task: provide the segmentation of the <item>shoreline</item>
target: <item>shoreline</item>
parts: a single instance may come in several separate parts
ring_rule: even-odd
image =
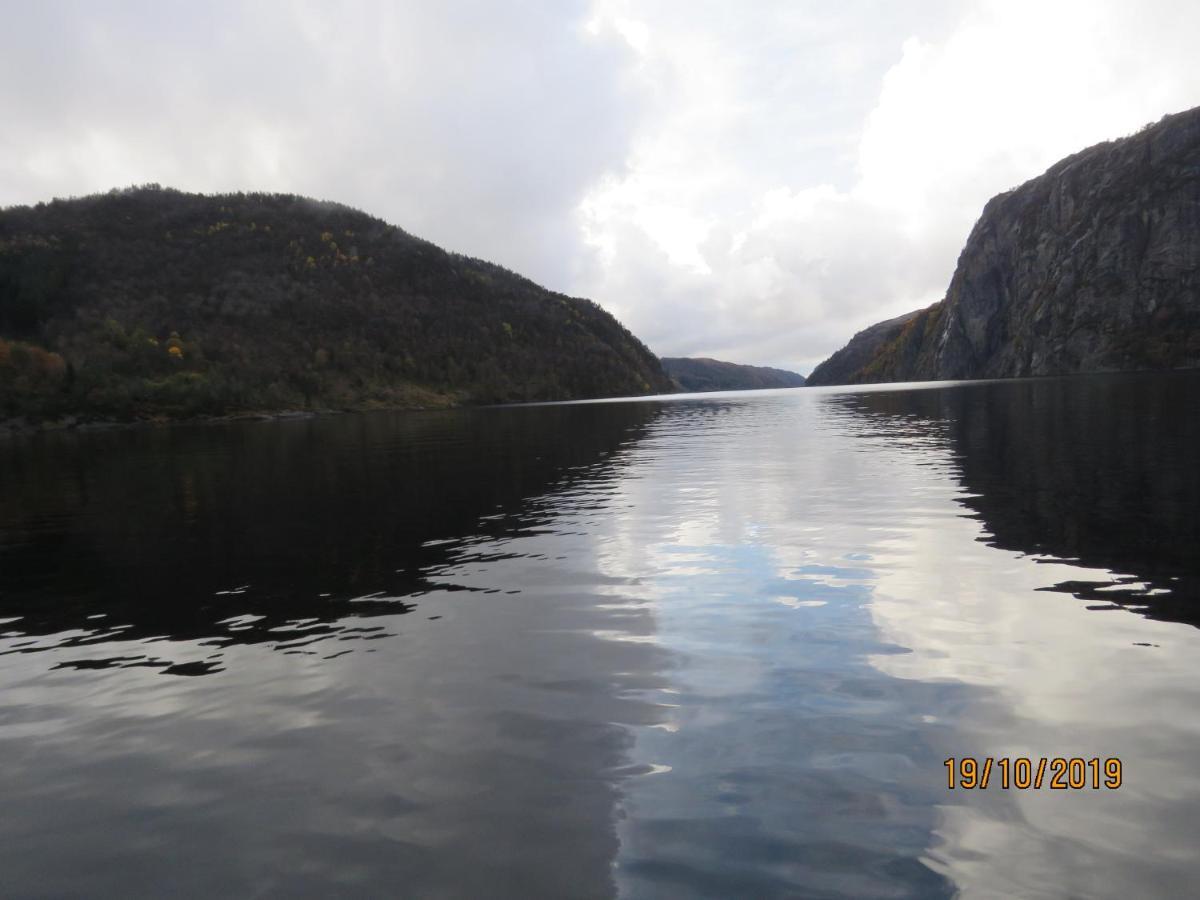
[[[227,424],[242,422],[263,422],[318,418],[352,413],[376,411],[411,412],[463,408],[461,404],[442,406],[373,406],[303,410],[291,409],[275,411],[246,411],[226,414],[175,418],[163,416],[130,420],[97,418],[93,419],[77,415],[66,416],[61,419],[35,422],[20,418],[0,420],[0,438],[69,431],[98,431],[103,430]]]

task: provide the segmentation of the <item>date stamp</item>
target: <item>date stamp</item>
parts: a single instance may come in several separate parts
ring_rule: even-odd
[[[943,761],[947,772],[949,790],[986,789],[990,786],[1003,789],[1038,790],[1045,788],[1052,790],[1115,790],[1121,787],[1123,774],[1121,760],[1117,758],[1072,758],[984,757],[980,759],[969,757],[956,758],[952,757]]]

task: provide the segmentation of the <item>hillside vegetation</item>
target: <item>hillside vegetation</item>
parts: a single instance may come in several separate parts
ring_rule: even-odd
[[[648,349],[594,302],[553,293],[500,266],[445,251],[385,222],[344,206],[287,195],[245,194],[203,196],[150,186],[0,211],[0,418],[48,419],[70,415],[105,419],[167,418],[304,408],[420,407],[598,397],[667,392],[673,387]]]
[[[684,391],[697,392],[783,388],[797,387],[806,384],[803,376],[790,371],[774,368],[730,363],[708,358],[663,358],[661,362],[665,371]]]

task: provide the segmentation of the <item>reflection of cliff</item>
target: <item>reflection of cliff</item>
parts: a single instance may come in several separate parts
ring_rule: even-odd
[[[1076,581],[1058,586],[1091,600],[1146,605],[1146,616],[1200,625],[1200,469],[1196,465],[1196,449],[1200,444],[1200,375],[1180,373],[1159,375],[1096,376],[981,384],[942,389],[833,395],[826,400],[850,412],[872,417],[879,426],[909,430],[931,420],[946,422],[964,489],[971,495],[962,502],[980,516],[994,546],[1032,554],[1043,554],[1137,578],[1147,585],[1097,591],[1101,585]]]
[[[8,634],[50,635],[81,628],[85,641],[162,636],[184,639],[211,636],[228,643],[286,640],[327,629],[340,618],[409,612],[414,596],[437,586],[434,571],[464,537],[503,535],[538,524],[528,500],[579,478],[592,477],[620,446],[636,438],[658,409],[650,404],[600,404],[418,414],[378,414],[262,424],[40,435],[0,446],[0,617]],[[362,628],[363,638],[381,629]]]

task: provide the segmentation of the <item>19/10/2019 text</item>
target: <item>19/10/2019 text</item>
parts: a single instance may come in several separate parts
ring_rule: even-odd
[[[1041,789],[1045,787],[1053,790],[1118,789],[1122,783],[1122,764],[1119,758],[1071,758],[985,757],[980,760],[973,757],[951,758],[945,760],[943,764],[947,769],[948,789],[985,789],[992,785],[1005,789]]]

